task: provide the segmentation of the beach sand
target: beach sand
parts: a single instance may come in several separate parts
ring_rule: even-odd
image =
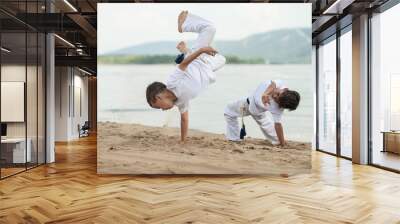
[[[223,134],[216,134],[193,130],[189,130],[187,143],[183,145],[179,143],[180,137],[180,128],[152,127],[135,124],[123,124],[111,122],[98,122],[98,147],[97,170],[99,174],[250,174],[259,175],[270,174],[283,176],[309,172],[311,168],[311,144],[307,143],[288,141],[288,145],[283,148],[275,147],[263,139],[246,138],[244,142],[237,143],[226,141]]]

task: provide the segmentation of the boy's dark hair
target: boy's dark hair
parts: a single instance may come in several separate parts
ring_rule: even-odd
[[[149,85],[148,86],[146,90],[146,95],[147,101],[150,106],[152,106],[152,103],[156,101],[156,97],[159,93],[163,92],[166,88],[166,85],[160,82],[154,82]]]
[[[278,103],[281,108],[289,109],[291,111],[296,110],[297,106],[299,105],[300,99],[300,95],[297,91],[289,90],[285,90],[279,97],[279,103]]]

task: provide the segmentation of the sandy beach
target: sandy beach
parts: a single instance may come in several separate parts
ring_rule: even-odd
[[[187,144],[180,144],[180,128],[152,127],[135,124],[125,124],[110,122],[98,122],[98,143],[97,170],[99,174],[257,174],[265,174],[290,175],[309,172],[311,165],[311,143],[294,142],[290,141],[284,148],[275,147],[265,140],[261,139],[247,138],[244,142],[238,143],[226,141],[223,134],[216,134],[193,130],[189,131]]]

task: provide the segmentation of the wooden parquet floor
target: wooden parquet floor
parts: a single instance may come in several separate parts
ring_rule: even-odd
[[[311,173],[287,177],[263,176],[161,176],[96,175],[96,137],[92,136],[78,141],[56,144],[56,163],[39,167],[21,174],[0,181],[0,223],[119,223],[163,223],[167,224],[190,223],[211,223],[215,224],[234,223],[368,223],[375,224],[400,223],[400,175],[368,166],[354,165],[349,161],[313,151],[313,168]]]

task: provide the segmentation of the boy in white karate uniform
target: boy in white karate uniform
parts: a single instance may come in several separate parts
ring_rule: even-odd
[[[289,89],[279,80],[273,81],[268,79],[268,81],[261,83],[250,97],[239,100],[226,106],[224,113],[225,118],[227,123],[226,138],[232,141],[241,141],[239,127],[237,118],[251,115],[260,127],[265,137],[273,144],[283,146],[285,143],[283,128],[281,124],[281,119],[284,109],[288,109],[291,111],[296,109],[300,101],[300,96],[298,92]]]
[[[178,32],[194,32],[199,34],[191,49],[187,49],[185,42],[180,42],[176,48],[184,54],[184,58],[169,76],[165,84],[160,82],[154,82],[147,87],[146,94],[147,101],[150,106],[154,108],[165,110],[171,109],[174,105],[177,106],[181,115],[181,141],[184,142],[187,135],[188,127],[188,115],[189,101],[197,96],[208,86],[215,81],[215,72],[222,67],[226,61],[225,57],[217,53],[210,45],[214,37],[216,30],[212,23],[204,19],[184,11],[178,16]]]

